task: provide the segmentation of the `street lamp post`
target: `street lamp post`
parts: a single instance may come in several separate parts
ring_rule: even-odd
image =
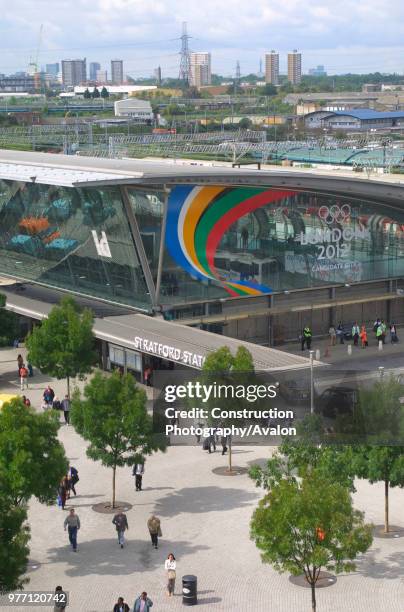
[[[315,351],[311,350],[309,351],[310,357],[310,413],[313,414],[314,412],[314,367],[313,358],[314,352]]]

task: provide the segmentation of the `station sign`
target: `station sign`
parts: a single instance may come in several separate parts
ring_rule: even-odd
[[[170,360],[191,367],[201,369],[203,365],[205,358],[203,355],[186,350],[181,349],[177,347],[165,344],[146,338],[139,336],[135,336],[134,341],[136,349],[143,352],[162,358]]]

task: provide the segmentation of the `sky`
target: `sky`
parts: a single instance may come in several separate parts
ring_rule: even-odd
[[[124,73],[137,78],[152,75],[154,68],[161,65],[163,76],[178,77],[180,41],[182,22],[187,21],[190,48],[194,51],[210,51],[212,55],[212,72],[227,76],[234,75],[239,60],[242,74],[258,72],[260,59],[272,48],[280,52],[280,72],[286,72],[286,52],[295,49],[301,50],[303,71],[323,63],[328,73],[404,72],[404,0],[264,0],[158,0],[12,0],[0,0],[0,73],[8,74],[20,70],[26,70],[31,59],[35,59],[41,24],[43,25],[38,62],[40,66],[65,59],[87,57],[87,63],[98,61],[109,72],[111,59],[124,59]]]

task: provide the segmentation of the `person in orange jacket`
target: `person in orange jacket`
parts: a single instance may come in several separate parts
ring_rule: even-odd
[[[364,348],[368,346],[368,341],[366,327],[363,325],[362,325],[360,334],[359,335],[361,340],[361,344],[362,348]]]

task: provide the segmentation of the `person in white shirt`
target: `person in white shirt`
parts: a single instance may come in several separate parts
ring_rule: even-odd
[[[135,481],[136,491],[141,491],[142,489],[142,478],[145,471],[144,464],[145,463],[136,463],[133,467],[133,474],[135,477]]]
[[[167,558],[165,562],[165,569],[167,572],[167,596],[173,596],[174,594],[176,574],[176,561],[173,553],[170,553]]]

